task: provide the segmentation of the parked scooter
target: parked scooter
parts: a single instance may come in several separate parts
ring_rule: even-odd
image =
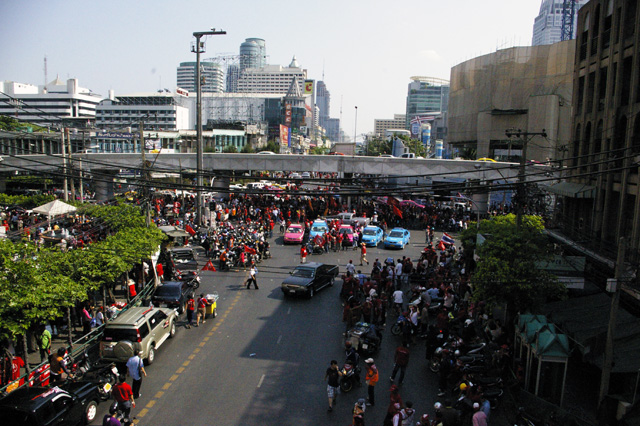
[[[342,375],[340,378],[340,388],[344,393],[348,392],[353,389],[354,385],[356,385],[358,381],[356,380],[356,376],[360,371],[360,367],[356,366],[355,367],[349,363],[345,363],[342,371]]]
[[[71,375],[74,377],[74,380],[81,380],[93,382],[98,386],[99,393],[102,400],[106,400],[110,398],[111,394],[111,389],[116,382],[119,374],[115,363],[91,362],[87,351],[85,351],[79,361],[73,362],[68,357],[68,363]]]

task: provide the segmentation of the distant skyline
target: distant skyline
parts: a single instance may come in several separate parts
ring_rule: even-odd
[[[294,55],[312,80],[324,80],[331,95],[331,118],[342,118],[342,129],[352,138],[355,130],[355,111],[357,106],[357,135],[373,132],[375,118],[390,119],[396,114],[404,114],[407,88],[412,76],[426,76],[449,79],[451,67],[472,58],[510,47],[530,45],[534,20],[539,11],[541,0],[456,0],[401,0],[394,3],[378,0],[326,1],[309,5],[287,0],[222,2],[217,0],[199,1],[139,0],[135,2],[114,0],[108,2],[21,0],[0,3],[0,32],[3,42],[0,46],[0,79],[38,85],[44,84],[44,58],[47,57],[48,80],[77,78],[80,85],[106,97],[111,88],[119,95],[176,88],[176,70],[180,63],[196,60],[190,49],[194,31],[225,30],[227,34],[207,38],[204,59],[220,55],[238,54],[240,45],[247,38],[261,38],[266,41],[267,64],[288,65]]]

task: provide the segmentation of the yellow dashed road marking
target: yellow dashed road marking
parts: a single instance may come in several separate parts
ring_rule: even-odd
[[[164,384],[162,388],[164,390],[168,390],[170,388],[171,384],[172,383],[168,382]]]

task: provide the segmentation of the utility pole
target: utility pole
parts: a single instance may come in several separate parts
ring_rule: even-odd
[[[608,280],[607,286],[607,290],[613,292],[612,296],[610,312],[603,363],[601,381],[598,402],[598,409],[600,409],[603,401],[609,390],[610,378],[613,366],[613,344],[616,320],[619,303],[620,295],[624,272],[624,263],[626,248],[626,241],[624,237],[619,238],[618,249],[615,272],[615,277],[613,281],[613,288],[610,288],[610,280]]]
[[[151,226],[150,225],[150,215],[149,206],[150,202],[149,197],[149,180],[147,174],[147,168],[145,148],[144,131],[144,122],[140,120],[139,124],[141,155],[142,164],[141,171],[141,180],[142,184],[141,191],[143,195],[145,216],[145,222],[147,227]]]
[[[517,228],[519,229],[522,224],[522,219],[524,212],[524,203],[526,198],[525,189],[525,172],[527,153],[527,143],[535,136],[541,136],[546,138],[547,136],[545,129],[542,129],[542,132],[524,132],[519,129],[508,129],[504,132],[508,138],[517,137],[522,143],[522,154],[520,160],[520,165],[518,177],[517,200],[516,218]]]
[[[64,201],[69,201],[68,192],[68,187],[67,166],[66,145],[65,138],[66,128],[63,127],[61,131],[61,148],[63,164],[63,197]]]
[[[196,53],[196,78],[197,100],[196,102],[197,114],[197,147],[196,145],[197,159],[196,190],[196,207],[197,223],[202,226],[204,224],[203,217],[203,201],[202,196],[203,180],[202,176],[203,160],[202,114],[201,74],[200,59],[200,54],[204,52],[204,43],[200,42],[203,36],[214,35],[224,35],[227,31],[217,31],[213,27],[211,31],[199,32],[194,32],[193,35],[196,39],[196,43],[191,50]]]

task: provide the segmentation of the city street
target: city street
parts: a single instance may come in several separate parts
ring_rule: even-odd
[[[342,310],[339,294],[342,281],[338,279],[335,286],[323,289],[311,299],[284,299],[280,287],[281,281],[299,261],[299,246],[282,246],[282,236],[276,232],[271,242],[272,258],[258,265],[258,290],[246,290],[243,285],[248,272],[203,272],[199,292],[208,293],[215,291],[219,292],[218,317],[197,328],[180,328],[175,338],[166,342],[159,350],[154,364],[147,368],[148,377],[142,382],[142,396],[133,412],[139,424],[166,425],[312,425],[327,424],[343,425],[351,423],[351,411],[358,398],[366,397],[366,385],[339,396],[336,409],[329,414],[324,375],[331,359],[337,359],[341,367],[344,360]],[[433,414],[433,404],[436,400],[437,377],[428,370],[424,357],[425,349],[422,340],[415,348],[411,347],[411,358],[401,393],[404,401],[413,401],[418,416],[426,412]],[[374,357],[380,372],[380,380],[376,389],[376,407],[367,407],[365,420],[369,424],[381,424],[386,413],[394,351],[401,341],[388,331],[394,319],[389,317],[380,352]],[[384,250],[382,246],[368,249],[368,261],[408,255],[415,259],[424,247],[424,233],[415,230],[410,243],[403,251]],[[308,256],[308,260],[339,265],[341,274],[345,271],[345,265],[351,258],[358,266],[359,250]],[[100,415],[93,424],[99,424],[109,404],[100,405]],[[364,266],[362,271],[368,274],[372,266]]]

